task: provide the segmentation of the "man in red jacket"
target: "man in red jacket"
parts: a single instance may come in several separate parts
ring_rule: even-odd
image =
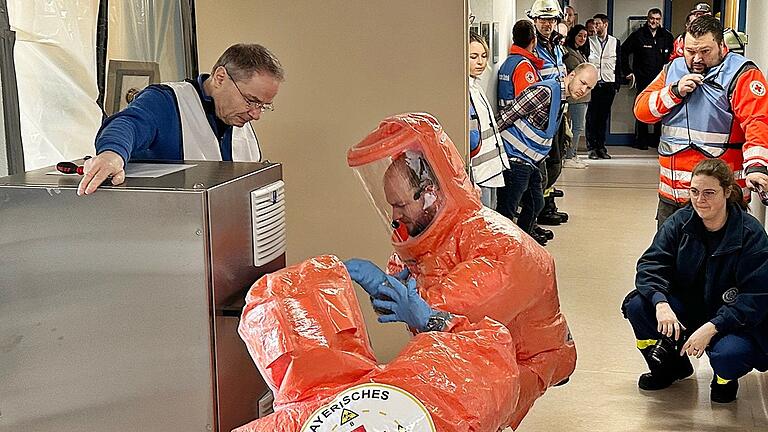
[[[745,195],[749,195],[749,188],[768,187],[768,85],[764,76],[755,64],[741,55],[725,50],[722,24],[710,15],[705,15],[693,21],[686,32],[685,57],[676,59],[668,64],[656,78],[636,99],[634,109],[636,119],[649,124],[662,122],[661,141],[659,145],[660,179],[657,218],[659,227],[673,213],[687,203],[692,168],[704,158],[721,158],[733,169],[738,184],[744,189]]]

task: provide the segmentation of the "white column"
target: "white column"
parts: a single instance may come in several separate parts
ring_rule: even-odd
[[[746,31],[749,36],[749,42],[746,49],[746,55],[757,64],[765,74],[768,69],[768,38],[763,37],[763,29],[768,19],[768,3],[764,2],[749,2],[747,9],[747,20]],[[766,225],[766,215],[765,206],[762,205],[755,193],[750,206],[753,215]]]

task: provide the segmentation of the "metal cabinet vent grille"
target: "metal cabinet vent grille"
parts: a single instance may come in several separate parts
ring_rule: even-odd
[[[286,249],[285,195],[284,190],[284,182],[281,180],[258,189],[251,192],[254,266],[259,267],[270,262],[284,253]]]

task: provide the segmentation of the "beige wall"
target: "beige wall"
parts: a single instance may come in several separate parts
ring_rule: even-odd
[[[225,47],[240,41],[261,43],[275,52],[286,69],[287,77],[275,101],[276,110],[253,124],[259,135],[266,158],[284,164],[288,212],[288,262],[292,263],[324,253],[334,253],[342,258],[363,257],[384,264],[391,250],[383,224],[374,211],[358,181],[346,164],[346,150],[360,140],[386,116],[407,111],[427,111],[437,116],[462,153],[466,153],[466,6],[464,0],[389,0],[385,1],[311,0],[197,0],[196,9],[200,70],[207,72]],[[407,339],[400,325],[383,326],[375,323],[367,299],[362,303],[375,349],[380,360],[387,361]]]

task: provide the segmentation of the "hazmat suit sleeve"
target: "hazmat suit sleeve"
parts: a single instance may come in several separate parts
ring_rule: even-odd
[[[460,432],[479,431],[496,432],[508,423],[518,399],[519,389],[514,343],[508,329],[488,318],[474,324],[462,316],[452,319],[450,332],[427,332],[416,335],[399,355],[388,365],[376,365],[351,280],[340,260],[332,256],[320,256],[261,278],[249,291],[241,318],[239,331],[256,365],[275,394],[275,413],[238,428],[235,432],[276,431],[352,431],[353,427],[343,428],[331,421],[341,405],[355,416],[355,427],[363,426],[367,432],[397,430],[395,425],[384,427],[379,412],[390,413],[394,411],[370,406],[352,404],[345,395],[359,386],[374,385],[386,386],[411,397],[424,409],[424,414],[416,419],[428,428],[407,430],[455,431]],[[407,410],[392,413],[402,416]]]

